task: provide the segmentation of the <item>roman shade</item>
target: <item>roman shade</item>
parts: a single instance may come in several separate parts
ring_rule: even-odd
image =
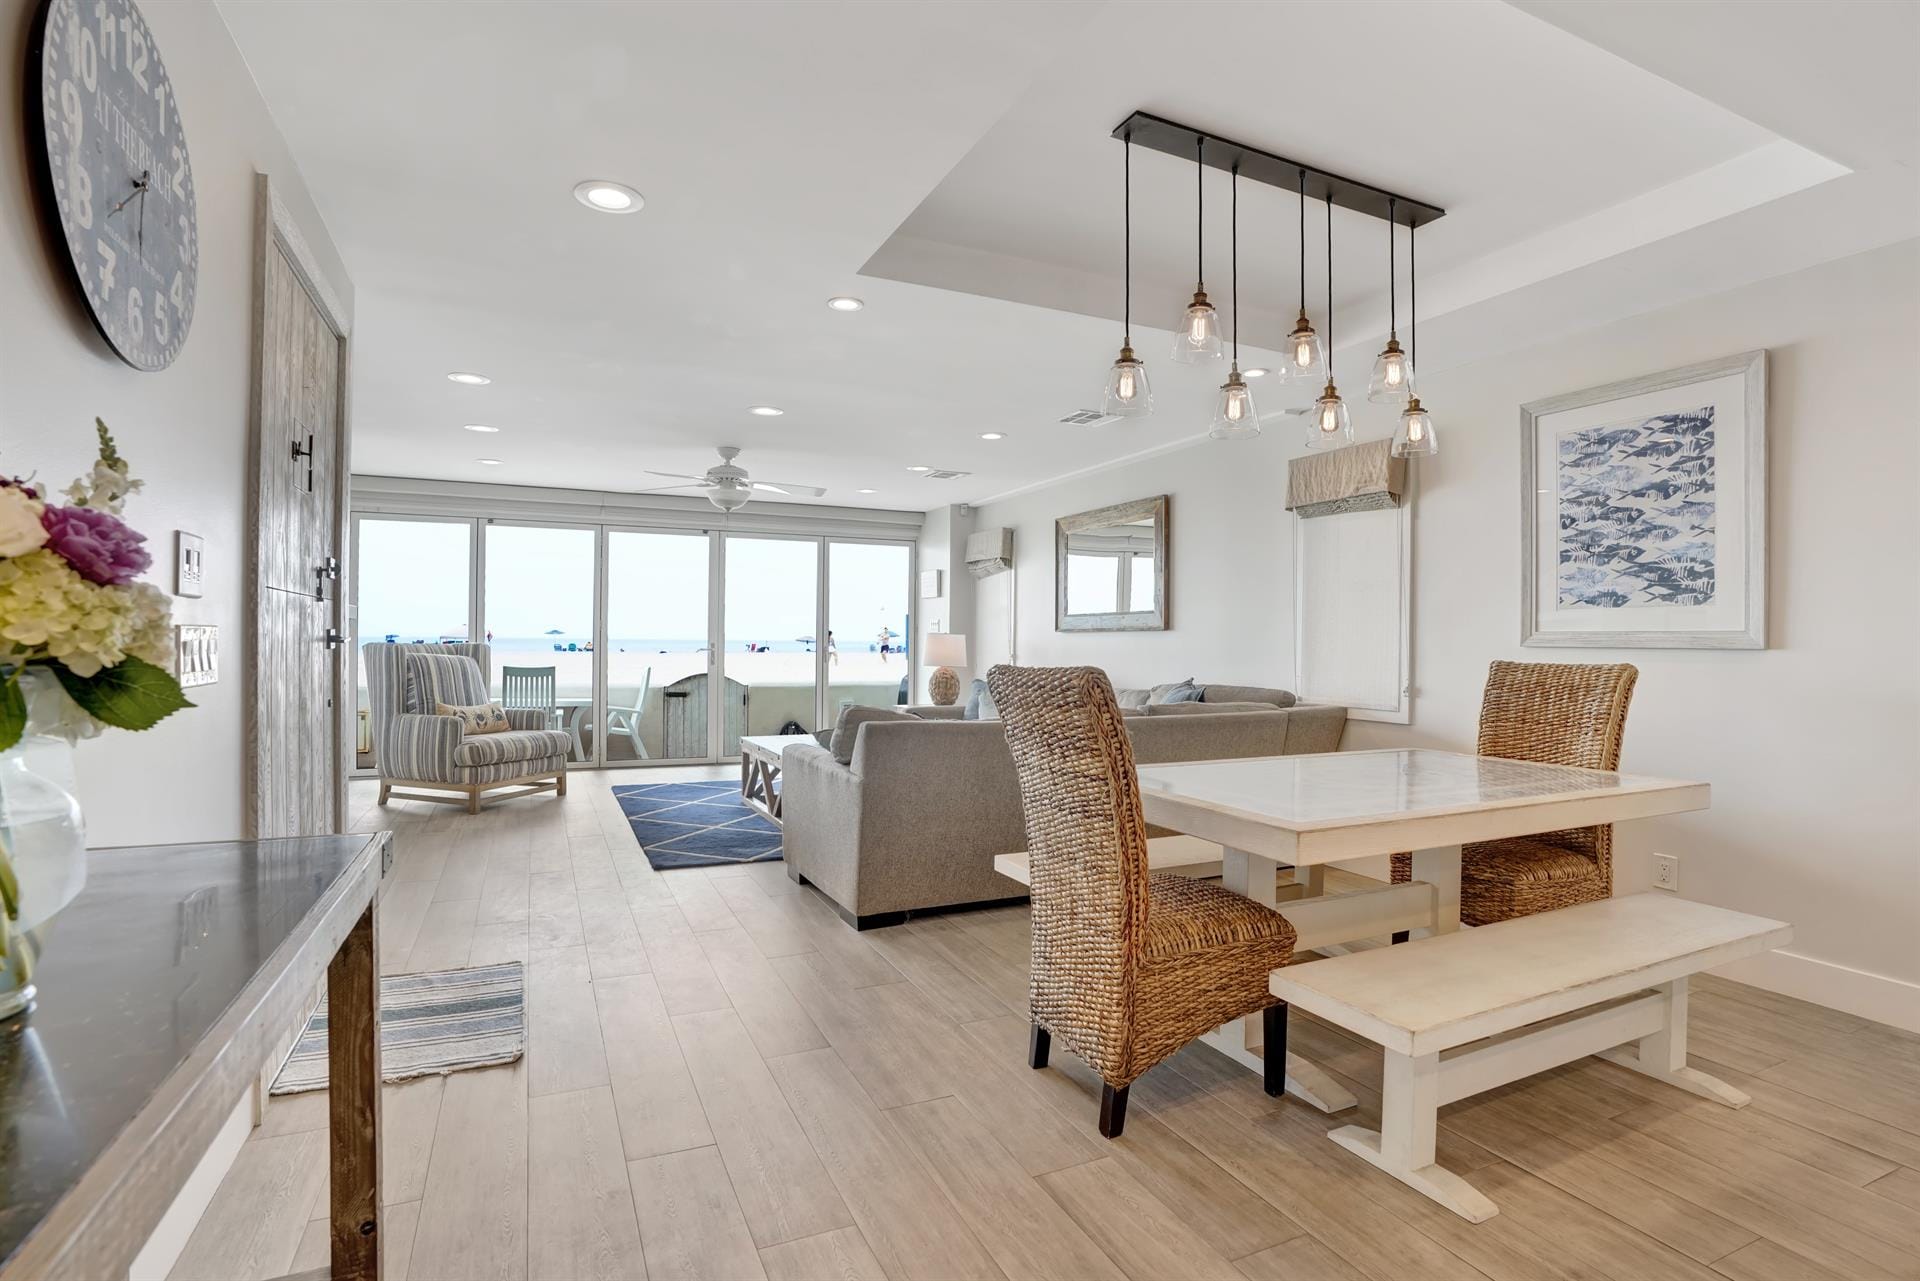
[[[1289,466],[1286,508],[1303,518],[1396,507],[1406,489],[1406,459],[1391,456],[1391,441],[1383,439],[1292,459]]]

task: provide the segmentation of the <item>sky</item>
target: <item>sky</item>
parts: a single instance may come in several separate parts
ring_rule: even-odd
[[[459,634],[466,626],[470,524],[364,518],[360,522],[358,599],[361,637],[374,640],[390,632],[408,637]],[[485,525],[487,629],[501,637],[536,637],[554,629],[576,639],[592,636],[595,534],[590,530],[496,525]],[[701,639],[707,630],[708,542],[706,535],[612,531],[609,536],[608,636],[615,638]],[[814,541],[727,537],[726,641],[794,641],[814,632],[819,550]],[[883,625],[902,631],[910,599],[910,548],[900,544],[830,543],[831,591],[829,625],[843,645],[874,640]]]

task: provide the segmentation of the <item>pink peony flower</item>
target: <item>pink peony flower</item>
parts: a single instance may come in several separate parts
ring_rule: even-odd
[[[150,567],[152,558],[142,546],[145,537],[124,524],[118,517],[96,508],[48,506],[40,518],[47,535],[47,545],[86,579],[102,585],[117,586],[126,584]]]

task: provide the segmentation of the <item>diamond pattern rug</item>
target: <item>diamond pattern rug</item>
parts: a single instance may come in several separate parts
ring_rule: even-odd
[[[780,828],[745,805],[736,782],[710,781],[615,786],[612,791],[651,866],[656,870],[778,860],[782,857]]]

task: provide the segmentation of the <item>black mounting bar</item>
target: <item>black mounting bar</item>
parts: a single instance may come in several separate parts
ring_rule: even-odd
[[[1306,196],[1314,201],[1329,200],[1335,205],[1387,221],[1391,199],[1394,221],[1410,226],[1420,226],[1443,217],[1445,210],[1421,201],[1340,176],[1327,171],[1144,112],[1136,112],[1114,128],[1111,136],[1192,162],[1202,137],[1205,141],[1204,164],[1230,173],[1237,167],[1243,177],[1293,193],[1299,191],[1301,170],[1305,171]]]

